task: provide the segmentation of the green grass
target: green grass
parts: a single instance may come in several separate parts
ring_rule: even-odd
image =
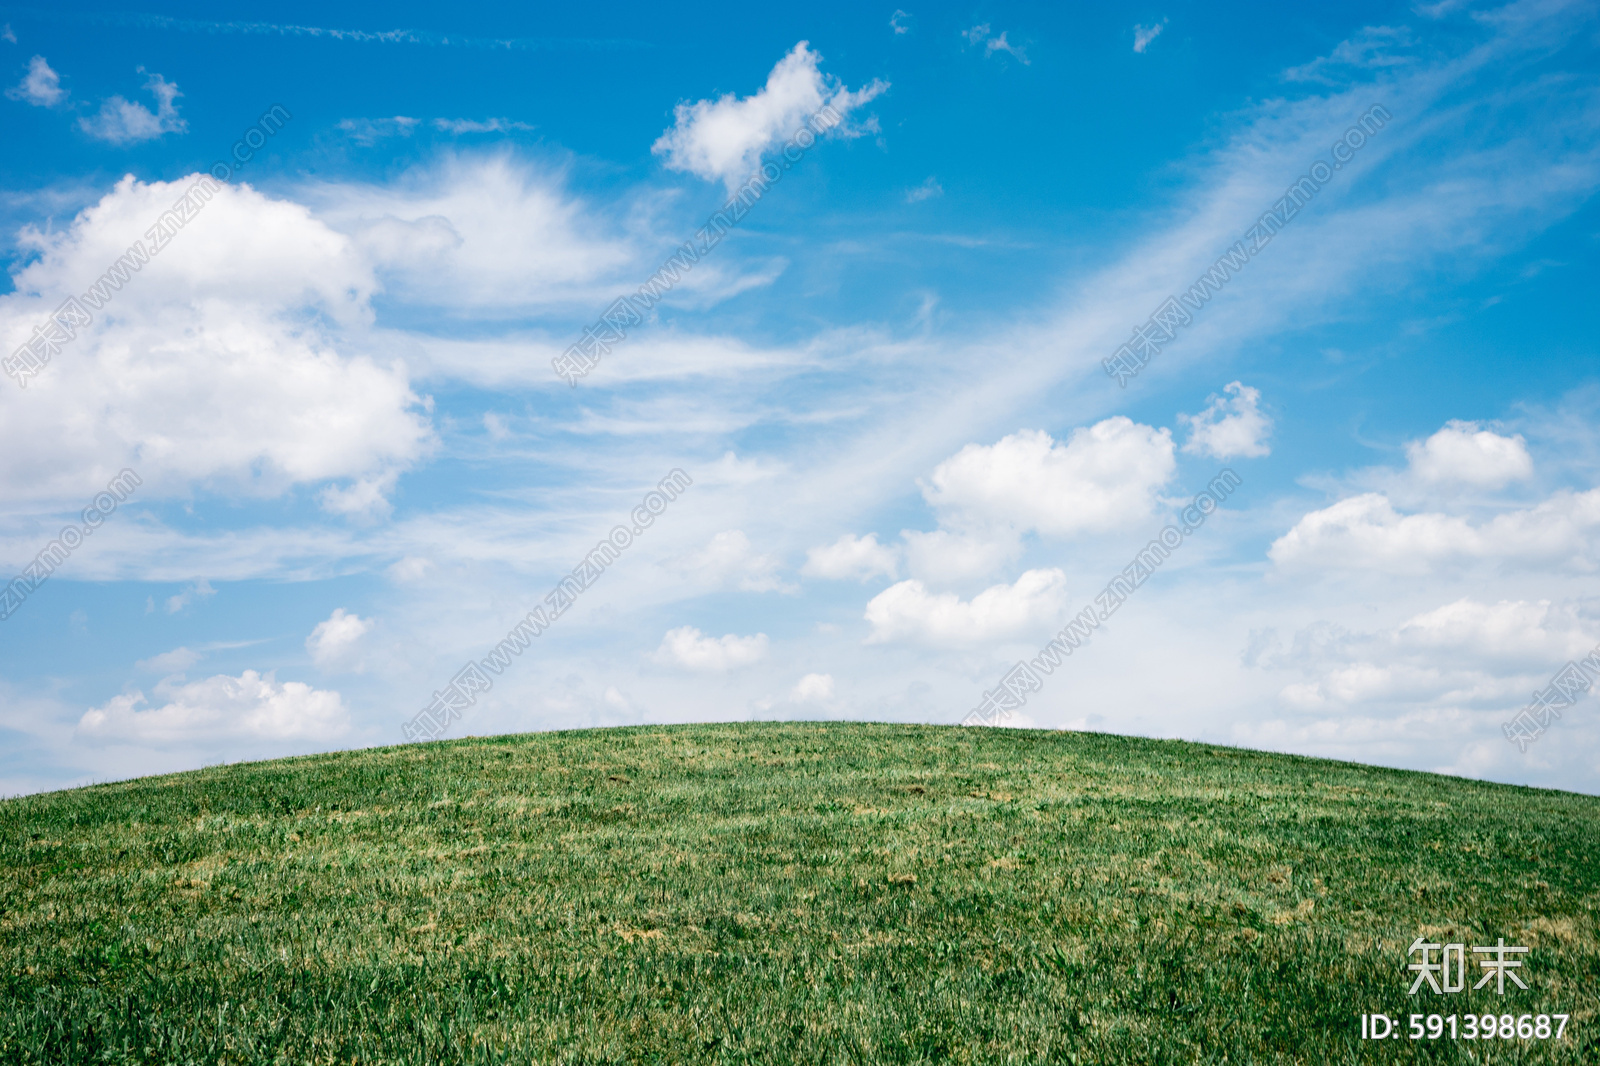
[[[855,724],[745,724],[590,731],[455,741],[224,767],[0,802],[0,1062],[322,1063],[447,1062],[573,1063],[1260,1062],[1600,1062],[1600,799],[1330,762],[1107,735]],[[1438,939],[1531,945],[1529,992],[1407,997],[1406,946],[1424,931]],[[1360,1013],[1571,1013],[1565,1042],[1359,1041]]]

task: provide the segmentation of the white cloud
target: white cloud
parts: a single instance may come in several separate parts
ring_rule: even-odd
[[[1044,431],[1026,430],[1006,437],[990,447],[971,443],[937,467],[923,492],[927,501],[958,526],[975,529],[1007,522],[1018,529],[1053,535],[1116,529],[1151,515],[1158,490],[1171,479],[1176,468],[1170,431],[1138,424],[1118,415],[1088,428],[1075,429],[1065,444],[1057,443]]]
[[[436,130],[456,135],[471,133],[489,133],[515,131],[532,131],[535,127],[525,123],[504,118],[491,118],[486,120],[450,119],[438,118],[432,121]]]
[[[1456,483],[1491,489],[1532,476],[1532,461],[1521,435],[1506,437],[1480,428],[1476,423],[1454,420],[1422,442],[1409,442],[1406,447],[1411,472],[1424,483]]]
[[[736,529],[717,533],[702,550],[674,561],[674,569],[698,580],[715,585],[732,584],[744,591],[794,591],[778,575],[779,562],[774,556],[757,553],[744,532]]]
[[[601,301],[615,297],[597,284],[635,263],[635,252],[627,242],[613,237],[615,224],[593,214],[586,203],[568,193],[559,174],[539,170],[508,155],[462,156],[447,154],[440,162],[416,169],[387,184],[340,183],[309,186],[305,191],[319,218],[350,237],[353,250],[374,266],[391,296],[412,305],[441,309],[480,320],[522,315],[532,308]],[[538,363],[548,373],[548,357]]]
[[[1331,506],[1305,515],[1269,548],[1269,557],[1280,566],[1367,569],[1396,573],[1425,573],[1446,562],[1481,560],[1591,572],[1597,568],[1595,535],[1600,532],[1600,488],[1581,493],[1559,492],[1531,509],[1507,511],[1475,526],[1468,518],[1435,512],[1401,515],[1384,494],[1367,493],[1341,500]]]
[[[1161,22],[1149,26],[1141,25],[1135,25],[1133,33],[1134,38],[1133,49],[1135,53],[1144,53],[1149,45],[1158,37],[1163,30],[1168,20],[1164,18]]]
[[[684,626],[668,631],[654,656],[657,662],[699,672],[724,672],[751,664],[765,658],[768,650],[768,637],[760,633],[746,637],[729,634],[721,638],[707,637],[696,627]]]
[[[223,675],[187,684],[159,682],[153,692],[163,706],[140,710],[148,702],[142,691],[121,695],[85,713],[78,723],[78,735],[90,741],[165,744],[205,743],[225,739],[294,740],[330,740],[348,730],[348,715],[338,692],[318,690],[299,682],[276,683],[273,675],[247,670],[239,678]]]
[[[827,702],[834,698],[834,678],[827,674],[810,673],[801,678],[793,690],[790,698],[795,702]]]
[[[393,508],[386,496],[392,489],[398,477],[398,471],[391,467],[377,476],[357,479],[347,486],[329,485],[319,495],[319,501],[327,512],[354,518],[373,519],[387,516]]]
[[[845,533],[833,544],[807,550],[807,561],[800,572],[804,575],[829,579],[857,579],[863,581],[880,574],[892,580],[898,575],[898,553],[894,548],[878,543],[876,534],[870,533],[863,537]]]
[[[1221,459],[1236,457],[1262,457],[1270,454],[1270,446],[1265,442],[1272,429],[1272,421],[1259,410],[1260,391],[1235,381],[1225,387],[1226,397],[1211,396],[1206,409],[1196,416],[1179,415],[1179,420],[1190,427],[1190,438],[1182,448],[1185,453],[1206,455]]]
[[[44,56],[36,55],[30,60],[28,72],[19,85],[7,90],[5,95],[10,99],[23,101],[36,106],[48,107],[57,105],[66,99],[68,92],[60,87],[59,75],[49,65]]]
[[[1008,42],[1006,31],[1002,31],[998,36],[992,38],[986,42],[985,49],[986,57],[998,51],[1008,52],[1025,65],[1029,66],[1030,62],[1022,49]]]
[[[913,577],[938,585],[957,583],[986,577],[1016,560],[1022,553],[1021,539],[1013,530],[1002,527],[977,533],[953,532],[941,529],[929,532],[902,530],[908,569]]]
[[[315,664],[324,671],[346,670],[361,672],[363,666],[358,657],[358,646],[361,640],[372,628],[374,622],[340,608],[334,610],[328,619],[318,624],[304,643]]]
[[[773,68],[764,87],[752,96],[741,98],[730,92],[718,99],[677,104],[674,125],[655,142],[651,151],[666,157],[666,167],[711,180],[723,180],[732,191],[759,167],[762,153],[795,135],[826,104],[842,119],[827,135],[850,137],[875,128],[874,123],[858,128],[849,123],[849,114],[887,90],[890,85],[878,79],[854,93],[818,70],[822,57],[801,41]]]
[[[1413,62],[1414,57],[1406,51],[1413,49],[1418,40],[1408,27],[1368,26],[1339,44],[1331,53],[1285,71],[1283,76],[1290,81],[1313,81],[1332,84],[1366,72],[1399,66]]]
[[[1586,623],[1568,606],[1552,606],[1549,601],[1500,601],[1492,605],[1465,598],[1409,619],[1396,630],[1393,640],[1398,648],[1429,653],[1451,651],[1464,663],[1503,662],[1541,667],[1584,655],[1597,642],[1591,623]]]
[[[906,641],[941,647],[966,647],[982,645],[1008,638],[1044,634],[1065,607],[1065,574],[1054,568],[1028,570],[1012,585],[997,584],[965,602],[953,593],[932,593],[917,579],[900,582],[874,597],[868,604],[864,616],[873,628],[867,643]]]
[[[905,555],[912,576],[937,586],[988,577],[1022,555],[1024,533],[1058,536],[1123,528],[1154,513],[1160,488],[1172,478],[1176,466],[1170,433],[1117,416],[1075,431],[1061,444],[1042,431],[1024,430],[989,445],[970,444],[935,468],[922,494],[937,511],[942,528],[929,532],[904,530]]]
[[[371,319],[372,273],[349,239],[314,219],[304,206],[267,197],[248,186],[225,185],[141,268],[129,257],[122,292],[107,285],[108,300],[88,326],[27,385],[0,390],[0,492],[22,499],[75,499],[125,467],[139,472],[141,499],[187,492],[196,486],[273,495],[297,483],[384,478],[429,452],[434,439],[401,363],[348,353]],[[69,223],[48,233],[25,228],[18,242],[34,259],[14,275],[15,291],[0,296],[0,347],[9,353],[66,298],[120,259],[200,176],[148,185],[128,176]],[[84,427],[63,437],[60,426]]]
[[[934,177],[930,176],[919,185],[907,191],[905,195],[905,203],[912,204],[922,202],[926,200],[943,196],[944,192],[942,187]]]
[[[386,570],[387,575],[393,580],[399,583],[407,583],[422,580],[433,567],[433,563],[427,558],[416,556],[406,556],[392,564]]]
[[[972,27],[961,34],[972,47],[983,43],[985,59],[998,51],[1003,51],[1012,55],[1026,66],[1030,63],[1022,48],[1012,45],[1007,38],[1007,30],[997,35],[992,35],[990,24],[984,23]]]
[[[168,652],[162,653],[145,660],[138,661],[135,665],[137,669],[165,675],[182,673],[202,659],[201,654],[186,647],[179,647]]]
[[[12,44],[18,43],[15,35],[8,22],[0,33],[0,40],[4,40]]]
[[[383,139],[394,136],[409,137],[422,120],[414,117],[402,116],[374,119],[344,119],[336,124],[336,128],[348,135],[350,139],[363,146],[368,147]]]
[[[1517,600],[1490,604],[1465,598],[1413,617],[1393,629],[1361,634],[1323,623],[1299,631],[1290,650],[1265,656],[1259,665],[1271,668],[1295,668],[1308,680],[1286,686],[1279,695],[1286,705],[1306,712],[1358,706],[1370,713],[1391,705],[1409,714],[1427,710],[1462,709],[1508,713],[1527,702],[1527,695],[1565,662],[1585,657],[1600,639],[1600,628],[1571,605]]]
[[[191,604],[207,599],[216,594],[216,590],[210,586],[208,580],[202,578],[166,600],[166,609],[169,614],[175,614],[183,610]]]
[[[187,123],[178,115],[174,102],[182,94],[175,83],[169,83],[159,74],[150,74],[144,87],[156,97],[158,109],[153,113],[142,104],[131,102],[118,95],[104,101],[96,116],[79,119],[80,128],[92,137],[121,145],[159,138],[165,134],[187,132]]]
[[[904,35],[910,31],[909,21],[911,17],[908,13],[897,8],[890,20],[891,27],[895,35]]]

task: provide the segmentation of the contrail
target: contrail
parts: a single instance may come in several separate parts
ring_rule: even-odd
[[[50,21],[68,21],[106,26],[199,33],[324,38],[343,41],[464,47],[507,50],[531,50],[583,49],[598,50],[628,49],[653,47],[649,42],[626,39],[558,38],[483,38],[440,34],[428,30],[398,29],[382,31],[340,29],[260,22],[224,22],[191,20],[151,14],[132,13],[122,14],[50,11],[28,8],[0,7],[0,11],[8,16]]]

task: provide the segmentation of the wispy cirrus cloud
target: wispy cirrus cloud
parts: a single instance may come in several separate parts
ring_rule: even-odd
[[[520,131],[530,131],[537,128],[529,124],[504,118],[491,118],[483,120],[455,119],[435,118],[432,124],[439,131],[456,135],[479,133],[490,133]]]
[[[194,20],[152,14],[91,12],[44,9],[12,8],[16,12],[35,19],[72,22],[89,25],[225,35],[297,37],[366,44],[393,44],[517,51],[566,50],[627,50],[653,47],[648,41],[621,38],[556,38],[544,37],[490,38],[443,33],[420,29],[373,30],[319,27],[290,23],[234,20]]]
[[[407,116],[392,116],[384,118],[342,119],[335,126],[357,144],[369,147],[388,137],[409,137],[423,120]]]
[[[1415,61],[1412,51],[1418,42],[1416,36],[1408,27],[1370,26],[1337,45],[1331,53],[1285,71],[1285,77],[1291,81],[1334,83],[1339,80],[1346,80],[1362,72],[1402,66]]]
[[[943,196],[945,191],[935,177],[930,176],[920,184],[907,191],[905,195],[905,201],[910,204],[918,203]]]
[[[1023,49],[1008,41],[1008,31],[1002,31],[997,34],[992,33],[990,23],[981,23],[962,32],[961,36],[967,41],[969,46],[983,46],[985,59],[999,52],[1005,52],[1026,66],[1031,64]]]
[[[1141,24],[1135,26],[1133,32],[1133,52],[1143,54],[1148,47],[1163,31],[1168,21],[1164,18],[1161,22],[1146,26]]]

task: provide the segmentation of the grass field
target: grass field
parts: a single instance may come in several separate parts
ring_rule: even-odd
[[[745,724],[605,730],[463,740],[211,769],[0,802],[1,1063],[471,1063],[1362,1062],[1600,1062],[1600,799],[1276,755],[1092,734],[850,724]],[[1420,932],[1437,940],[1528,945],[1529,991],[1408,997],[1407,947]],[[1570,1013],[1564,1041],[1360,1041],[1360,1014]]]

